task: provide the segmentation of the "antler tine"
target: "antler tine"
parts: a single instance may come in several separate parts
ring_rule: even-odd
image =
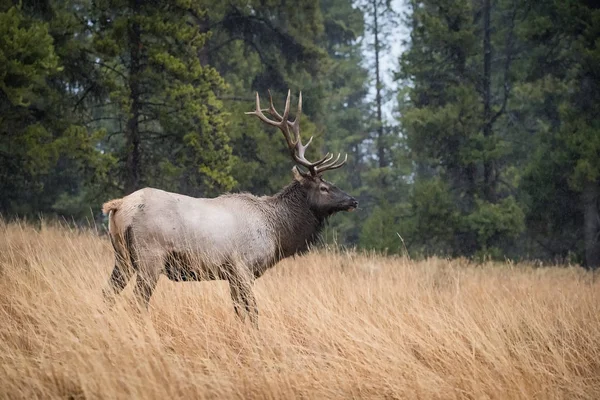
[[[341,156],[341,153],[338,153],[338,155],[336,159],[333,162],[320,166],[325,169],[329,166],[333,165],[338,161]]]
[[[292,130],[295,134],[296,146],[298,150],[299,155],[303,158],[306,149],[310,144],[314,137],[312,136],[306,144],[302,145],[300,134],[300,128],[299,124],[302,113],[302,91],[299,94],[298,106],[297,113],[295,119],[291,124]],[[334,156],[328,152],[323,158],[317,161],[310,163],[312,167],[316,167],[331,160]]]
[[[255,115],[264,122],[270,125],[278,127],[280,126],[280,123],[269,119],[264,115],[260,107],[260,101],[258,92],[256,92],[256,110],[251,112],[245,112],[245,114],[250,115]]]
[[[294,122],[288,121],[288,125],[293,128],[293,131],[296,137],[296,141],[298,140],[299,132],[299,121],[302,110],[302,94],[300,91],[299,98],[298,109],[296,117]],[[270,105],[268,109],[264,109],[261,111],[266,111],[277,118],[280,122],[284,118],[278,113],[274,106],[272,96],[270,89],[268,91],[269,95],[269,99]]]
[[[317,168],[316,167],[316,172],[319,173],[319,174],[329,170],[333,170],[342,167],[347,161],[348,156],[346,153],[344,160],[338,164],[336,164],[339,159],[341,155],[341,153],[339,153],[335,161],[332,162],[321,166]]]
[[[314,137],[312,135],[306,144],[302,144],[301,140],[299,123],[302,112],[302,92],[299,93],[298,107],[296,116],[293,122],[287,120],[287,116],[289,116],[290,100],[290,90],[288,90],[288,96],[286,100],[286,107],[284,111],[284,115],[282,116],[276,111],[274,107],[270,90],[269,91],[270,107],[269,111],[275,116],[283,121],[287,121],[292,130],[294,134],[294,142],[296,154],[293,154],[295,160],[302,165],[308,168],[312,172],[315,167],[327,162],[334,157],[328,153],[321,159],[315,162],[309,162],[305,157],[305,151],[311,143]]]
[[[295,143],[295,147],[297,151],[299,157],[303,158],[306,150],[314,138],[311,135],[311,137],[307,143],[303,145],[300,139],[299,133],[295,132],[294,130],[296,142]]]
[[[302,92],[299,93],[298,108],[297,113],[295,119],[291,125],[293,131],[295,135],[296,142],[300,143],[300,129],[299,125],[300,117],[302,113]],[[306,145],[307,146],[312,141],[313,137],[311,137]]]
[[[272,115],[279,119],[281,122],[283,119],[283,118],[276,110],[273,103],[272,94],[269,88],[268,90],[270,106],[269,109],[265,109],[262,111],[267,111]]]
[[[281,117],[282,119],[282,123],[286,123],[290,122],[288,120],[290,109],[290,104],[291,90],[288,90],[288,94],[286,100],[283,116]]]
[[[257,91],[256,96],[256,110],[252,112],[246,112],[247,115],[255,115],[261,120],[269,125],[278,127],[282,132],[286,141],[291,155],[294,161],[308,169],[313,177],[326,170],[339,168],[346,162],[347,158],[340,164],[336,164],[341,155],[340,153],[332,163],[333,155],[328,152],[323,158],[315,162],[308,161],[305,157],[305,151],[312,142],[313,138],[312,136],[306,144],[302,144],[301,139],[299,122],[302,111],[302,93],[299,94],[298,109],[296,116],[293,122],[288,120],[290,112],[291,96],[291,90],[288,90],[283,116],[279,114],[274,107],[271,91],[269,90],[269,109],[261,109],[259,95]],[[275,121],[268,118],[262,112],[266,111],[280,121]],[[293,138],[289,128],[293,131],[294,136]]]
[[[325,163],[329,162],[333,157],[334,156],[333,154],[328,152],[323,158],[313,163],[316,166],[320,166]]]
[[[333,158],[333,155],[328,152],[323,158],[317,161],[313,162],[308,162],[304,155],[306,150],[314,138],[312,136],[306,144],[302,145],[299,135],[297,137],[296,148],[298,157],[303,160],[306,164],[302,163],[312,171],[313,168],[318,166],[329,161]]]
[[[260,106],[260,100],[258,92],[256,92],[256,110],[252,112],[247,112],[244,114],[251,115],[256,115],[259,119],[268,124],[279,128],[283,133],[289,149],[293,155],[295,147],[296,144],[290,136],[289,130],[288,128],[289,122],[279,121],[279,122],[271,120],[264,115]],[[284,115],[287,119],[287,115],[289,115],[290,98],[290,94],[288,91],[288,97],[286,103],[286,109]],[[275,114],[281,118],[284,118],[279,115],[275,110]],[[271,107],[274,111],[274,107],[272,105],[272,97],[271,100]]]

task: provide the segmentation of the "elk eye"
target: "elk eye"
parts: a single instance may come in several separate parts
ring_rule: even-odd
[[[321,192],[324,192],[325,193],[329,191],[329,189],[325,186],[321,186],[320,188]]]

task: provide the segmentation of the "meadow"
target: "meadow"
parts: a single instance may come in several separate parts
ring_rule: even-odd
[[[0,222],[0,399],[62,398],[69,399],[164,399],[168,398],[269,399],[391,398],[408,399],[600,399],[600,283],[592,273],[576,266],[541,267],[507,262],[478,264],[463,260],[428,259],[420,261],[353,252],[324,249],[281,262],[255,282],[259,310],[259,330],[236,319],[226,282],[175,283],[161,277],[147,314],[133,308],[131,283],[112,309],[105,304],[101,293],[114,263],[109,239],[93,231],[77,231],[55,225]]]

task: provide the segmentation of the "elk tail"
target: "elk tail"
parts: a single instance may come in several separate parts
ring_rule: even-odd
[[[104,214],[109,216],[110,218],[110,212],[112,211],[116,212],[120,207],[122,205],[123,199],[113,199],[103,204],[102,209],[102,210]]]
[[[125,259],[127,258],[127,248],[126,243],[124,239],[124,232],[120,232],[118,228],[117,224],[115,220],[115,215],[118,211],[123,203],[123,199],[113,199],[103,204],[102,209],[103,213],[108,216],[108,230],[110,238],[116,254],[118,256]]]
[[[124,230],[122,225],[123,223],[122,218],[117,218],[116,214],[121,208],[124,199],[113,199],[103,204],[102,210],[105,215],[108,215],[108,227],[109,235],[117,260],[117,266],[114,268],[127,268],[128,260],[135,267],[136,264],[134,256],[132,226],[127,226]]]

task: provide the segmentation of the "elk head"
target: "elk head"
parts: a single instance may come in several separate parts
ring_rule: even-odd
[[[256,92],[256,111],[245,113],[249,115],[255,115],[266,124],[277,127],[282,131],[293,161],[299,166],[306,168],[307,172],[302,171],[295,165],[293,169],[294,177],[305,190],[309,207],[317,214],[325,217],[339,211],[353,211],[358,205],[357,200],[331,183],[326,181],[322,177],[324,172],[342,167],[347,162],[347,154],[342,162],[338,162],[342,154],[340,154],[334,159],[334,155],[329,153],[319,160],[314,162],[307,161],[304,153],[312,141],[313,136],[303,145],[301,139],[299,121],[302,109],[302,94],[299,93],[298,110],[294,121],[289,121],[290,105],[290,90],[288,93],[283,114],[278,113],[274,106],[270,90],[269,99],[270,105],[268,109],[261,109],[259,96]],[[270,119],[265,116],[263,111],[267,112],[277,120]]]

